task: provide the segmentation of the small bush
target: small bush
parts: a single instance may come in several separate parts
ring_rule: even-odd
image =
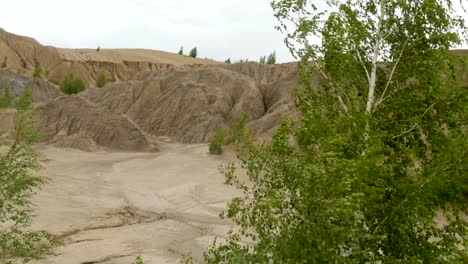
[[[243,113],[238,123],[237,123],[231,128],[228,139],[227,143],[233,143],[237,144],[241,142],[247,135],[248,131],[246,126],[248,117],[247,113]]]
[[[7,61],[8,57],[6,56],[5,56],[1,64],[0,68],[6,68],[7,66]]]
[[[41,79],[42,70],[40,66],[41,65],[36,65],[34,69],[33,74],[32,73],[33,78],[40,79]]]
[[[226,61],[225,59],[225,63],[230,64],[231,64],[231,60],[229,57]]]
[[[267,64],[276,64],[276,53],[275,51],[273,52],[272,53],[268,55],[268,57],[266,61]]]
[[[63,93],[68,94],[76,94],[86,89],[85,84],[80,78],[76,77],[71,74],[69,74],[64,78],[60,84],[60,89]]]
[[[260,65],[261,64],[265,64],[266,62],[266,56],[261,56],[259,60]]]
[[[22,95],[16,104],[16,109],[20,111],[25,111],[29,109],[33,101],[32,98],[32,89],[33,88],[30,87],[26,88]]]
[[[143,260],[142,260],[141,256],[137,256],[135,263],[136,264],[144,264]]]
[[[189,55],[190,57],[195,58],[197,57],[197,53],[198,53],[197,51],[197,47],[195,47],[190,51]]]
[[[183,55],[183,46],[182,46],[179,51],[178,53],[179,55]]]
[[[107,84],[108,80],[106,75],[105,74],[101,74],[96,81],[96,86],[100,88],[104,87]]]
[[[222,148],[224,141],[224,131],[222,128],[218,128],[211,142],[209,147],[209,151],[211,154],[215,154],[219,155],[223,153],[223,149]]]
[[[2,97],[0,97],[0,108],[6,108],[10,106],[12,102],[12,96],[9,87],[6,87],[4,92],[4,96]]]

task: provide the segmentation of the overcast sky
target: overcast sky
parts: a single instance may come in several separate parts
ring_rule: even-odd
[[[199,57],[206,57],[218,60],[224,60],[229,57],[235,60],[244,59],[258,60],[260,56],[276,50],[278,59],[283,62],[293,60],[284,45],[282,34],[273,28],[277,23],[268,0],[125,0],[83,0],[77,1],[55,0],[6,0],[1,2],[0,27],[12,33],[33,37],[43,44],[67,48],[95,48],[99,45],[103,48],[144,48],[178,52],[180,46],[184,46],[186,53],[194,46],[198,47]]]
[[[180,46],[184,46],[186,54],[194,45],[198,47],[199,57],[206,57],[218,60],[224,60],[229,57],[233,60],[244,59],[257,60],[260,56],[276,50],[279,62],[291,62],[292,58],[283,42],[283,35],[274,29],[277,24],[268,0],[82,0],[78,1],[56,0],[2,0],[1,4],[0,27],[10,32],[35,38],[43,44],[66,48],[131,48],[144,48],[178,52]]]

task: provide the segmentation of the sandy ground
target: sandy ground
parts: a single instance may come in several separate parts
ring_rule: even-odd
[[[207,145],[188,145],[163,143],[159,153],[118,153],[102,152],[88,153],[70,149],[63,149],[48,147],[41,150],[50,160],[42,174],[50,177],[51,182],[40,191],[34,199],[37,215],[33,228],[44,229],[63,238],[63,244],[53,250],[53,254],[35,263],[47,264],[88,263],[134,263],[136,256],[141,255],[145,263],[179,263],[182,258],[191,253],[195,260],[201,260],[204,248],[212,243],[214,236],[224,236],[231,224],[220,219],[218,215],[229,200],[238,195],[238,191],[223,185],[224,178],[218,171],[219,165],[224,164],[233,157],[209,155]]]

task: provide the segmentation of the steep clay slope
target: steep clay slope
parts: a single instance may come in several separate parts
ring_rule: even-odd
[[[295,112],[290,95],[292,88],[296,85],[297,79],[294,69],[295,65],[289,65],[285,74],[274,78],[266,70],[275,71],[276,67],[254,64],[246,66],[250,72],[263,72],[262,81],[257,81],[253,78],[236,71],[230,70],[226,67],[202,67],[186,69],[180,68],[150,73],[145,76],[143,81],[134,81],[123,84],[116,84],[107,86],[101,89],[90,89],[83,93],[84,97],[96,104],[116,113],[125,114],[134,121],[144,130],[152,135],[159,136],[169,136],[180,142],[189,143],[208,142],[218,127],[229,127],[238,121],[244,112],[249,115],[249,126],[258,135],[267,133],[278,126],[286,116],[294,116]],[[274,81],[267,84],[269,78]]]
[[[11,95],[14,99],[13,106],[15,105],[16,101],[24,92],[27,88],[31,89],[33,102],[36,104],[43,104],[48,102],[62,95],[62,93],[53,85],[47,82],[38,79],[34,79],[30,78],[17,74],[13,73],[6,69],[0,69],[0,97],[4,95],[6,88],[10,88]]]
[[[26,89],[31,89],[32,93],[33,107],[38,111],[38,122],[40,130],[45,134],[44,141],[58,146],[75,148],[87,151],[93,151],[102,147],[127,151],[152,151],[157,149],[139,128],[130,120],[125,117],[96,106],[79,96],[65,96],[52,84],[39,80],[12,73],[8,70],[0,70],[0,96],[4,95],[6,87],[8,87],[14,99],[11,107],[6,109],[0,109],[0,145],[12,143],[12,128],[16,111],[13,106]]]
[[[35,40],[31,38],[20,36],[7,32],[0,28],[0,63],[6,56],[8,68],[15,72],[26,75],[31,75],[35,65],[40,65],[44,78],[53,83],[58,84],[66,74],[72,73],[78,76],[84,80],[89,84],[93,84],[100,74],[106,74],[111,81],[126,81],[131,79],[135,79],[137,74],[143,71],[150,71],[169,68],[186,65],[212,65],[221,63],[212,60],[198,59],[162,51],[138,49],[102,49],[98,52],[93,49],[60,49],[49,46],[44,46]]]
[[[83,98],[75,95],[76,96],[63,96],[37,109],[40,114],[39,128],[47,135],[51,143],[56,142],[58,146],[79,148],[83,150],[95,150],[95,145],[104,146],[112,149],[128,151],[151,151],[156,150],[155,146],[147,139],[144,133],[130,121],[123,116],[111,112],[93,105]]]

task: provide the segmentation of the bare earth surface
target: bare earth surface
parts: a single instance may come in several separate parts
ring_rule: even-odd
[[[51,181],[39,192],[35,198],[37,216],[33,228],[44,229],[63,238],[63,244],[53,250],[53,254],[35,263],[47,264],[56,263],[133,263],[137,255],[141,255],[145,263],[179,263],[184,256],[191,253],[195,260],[200,260],[204,250],[213,240],[214,236],[224,236],[231,224],[220,219],[218,215],[229,200],[240,193],[223,185],[224,178],[218,171],[219,165],[227,163],[233,157],[209,155],[207,145],[203,144],[188,145],[160,142],[160,153],[83,152],[78,150],[47,147],[42,150],[50,160],[42,174],[50,177]]]

